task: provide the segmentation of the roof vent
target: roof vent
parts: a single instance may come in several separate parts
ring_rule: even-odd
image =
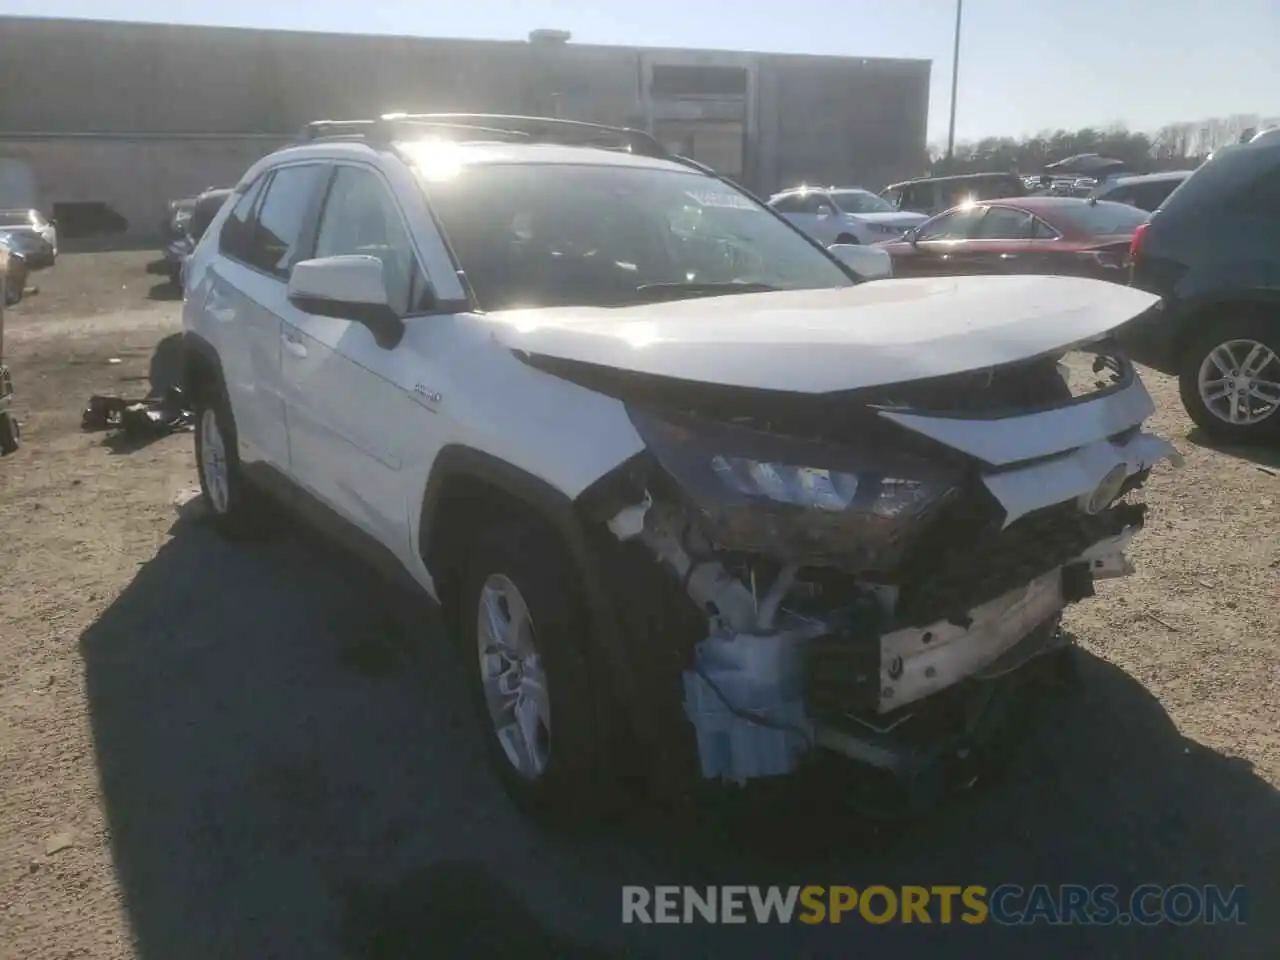
[[[565,30],[547,29],[537,29],[530,32],[527,40],[532,44],[555,46],[567,44],[571,38],[571,33]]]

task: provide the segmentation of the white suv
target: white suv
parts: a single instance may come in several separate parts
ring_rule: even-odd
[[[233,537],[257,533],[266,503],[311,504],[438,599],[459,642],[498,771],[514,797],[544,811],[579,810],[624,772],[734,780],[780,775],[832,751],[921,783],[919,769],[962,772],[994,711],[1069,643],[1055,626],[1063,606],[1090,594],[1093,578],[1128,572],[1121,550],[1144,518],[1131,494],[1172,447],[1140,430],[1154,406],[1133,368],[1105,335],[1155,299],[1133,289],[1084,279],[1012,276],[858,282],[857,272],[741,190],[634,131],[528,118],[394,115],[367,122],[311,124],[305,139],[249,169],[189,261],[184,320],[201,489],[219,529]]]

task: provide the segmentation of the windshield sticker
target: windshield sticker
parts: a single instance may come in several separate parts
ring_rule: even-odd
[[[703,207],[750,210],[756,209],[755,205],[747,198],[737,193],[704,191],[685,191],[686,195]]]

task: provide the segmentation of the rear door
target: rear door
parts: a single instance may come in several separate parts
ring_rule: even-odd
[[[965,272],[995,274],[1048,272],[1049,258],[1043,247],[1047,241],[1035,241],[1037,219],[1026,210],[994,204],[986,207],[986,212],[974,226],[970,239],[956,258]]]
[[[305,219],[323,175],[323,164],[305,163],[277,167],[265,173],[236,201],[218,236],[219,256],[209,268],[207,294],[202,311],[217,345],[235,421],[241,458],[247,462],[261,461],[284,471],[289,461],[281,378],[281,315],[287,306],[286,281],[306,228]]]

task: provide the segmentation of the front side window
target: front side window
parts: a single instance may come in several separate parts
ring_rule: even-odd
[[[969,238],[976,225],[981,219],[986,211],[984,207],[972,207],[963,209],[949,211],[940,215],[922,226],[917,236],[917,241],[957,241]]]
[[[265,195],[258,209],[250,246],[244,262],[281,279],[287,279],[290,270],[299,257],[304,224],[314,205],[318,190],[328,168],[320,163],[287,166],[276,169],[267,186]]]
[[[424,185],[440,225],[481,307],[487,310],[544,306],[615,306],[746,289],[805,289],[848,286],[854,281],[830,257],[764,207],[728,184],[694,172],[628,166],[559,164],[475,164],[443,179],[424,178]]]
[[[384,279],[391,307],[402,317],[422,311],[427,286],[397,203],[379,176],[369,169],[343,165],[336,169],[319,222],[314,253],[316,258],[343,255],[362,255],[375,257],[382,262]]]

